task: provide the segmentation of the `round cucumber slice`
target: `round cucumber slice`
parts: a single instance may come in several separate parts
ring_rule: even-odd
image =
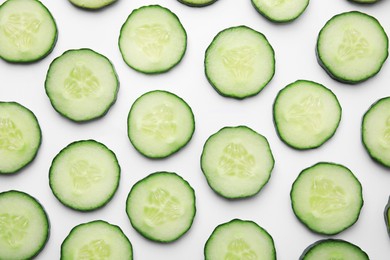
[[[390,97],[385,97],[375,102],[366,112],[363,117],[361,130],[362,134],[362,141],[365,148],[369,155],[373,159],[377,162],[386,167],[390,167]]]
[[[212,233],[205,244],[204,251],[205,260],[226,259],[253,259],[276,260],[276,252],[273,239],[267,231],[254,222],[252,221],[238,219],[234,219],[229,222],[218,225]]]
[[[378,2],[380,0],[349,0],[349,1],[357,3],[366,4],[370,4]]]
[[[210,5],[216,2],[218,0],[178,0],[179,2],[184,4],[188,6],[195,7],[203,7],[209,5]]]
[[[390,238],[390,196],[389,199],[385,207],[384,213],[384,217],[386,228],[389,236]]]
[[[53,17],[50,12],[40,1],[34,0],[6,0],[0,7],[0,19],[2,22],[0,33],[0,58],[12,63],[28,63],[43,59],[51,52],[55,45],[57,38],[57,27]]]
[[[32,162],[36,156],[40,147],[42,138],[40,126],[37,119],[32,111],[18,103],[14,102],[0,102],[0,174],[11,174],[17,172]]]
[[[61,245],[61,260],[82,259],[96,259],[115,260],[119,259],[128,260],[133,260],[133,249],[131,243],[119,226],[114,225],[102,220],[96,220],[75,226],[70,232]]]
[[[363,203],[362,187],[359,181],[349,169],[344,166],[337,164],[324,162],[320,162],[302,171],[294,182],[290,193],[292,206],[295,215],[304,225],[312,231],[320,234],[333,235],[341,232],[353,225],[358,220]]]
[[[255,0],[251,0],[253,5],[258,12],[269,20],[273,22],[290,22],[298,18],[306,9],[309,4],[309,0]]]
[[[112,199],[119,185],[120,173],[120,167],[117,159],[114,153],[103,144],[93,140],[83,140],[74,142],[70,144],[59,152],[53,160],[50,168],[49,177],[49,183],[53,193],[62,204],[76,210],[85,211],[90,211],[104,206]]]
[[[205,176],[210,187],[218,194],[226,198],[233,199],[249,197],[257,194],[268,181],[274,166],[274,159],[268,142],[266,138],[246,126],[239,126],[235,127],[225,127],[220,130],[208,138],[203,148],[201,159],[201,168]]]
[[[78,7],[85,9],[90,9],[94,10],[96,9],[100,9],[107,6],[112,4],[118,0],[69,0],[72,4]]]
[[[138,182],[133,186],[128,195],[126,203],[126,211],[132,226],[144,237],[153,241],[167,243],[178,239],[184,235],[191,227],[196,213],[195,196],[195,192],[188,182],[175,173],[167,172],[157,172],[151,174]]]
[[[369,259],[368,255],[359,247],[347,241],[339,239],[325,239],[317,241],[304,250],[303,254],[298,258],[301,260],[317,260],[340,259],[366,260],[370,260]]]
[[[105,115],[116,100],[119,87],[119,83],[117,75],[113,65],[106,57],[90,49],[78,49],[76,50],[68,50],[58,57],[51,63],[46,76],[45,87],[46,93],[54,109],[63,116],[76,122],[81,122],[88,121],[99,118]]]
[[[20,191],[10,190],[12,191],[0,192],[0,259],[14,260],[27,259],[31,259],[40,253],[46,244],[48,239],[50,226],[48,217],[42,205],[33,197],[26,193]]]
[[[299,80],[288,85],[279,92],[275,100],[273,108],[273,115],[276,129],[279,136],[283,142],[296,149],[311,149],[319,147],[332,137],[337,130],[341,117],[342,109],[337,98],[331,90],[315,82],[304,80]]]
[[[165,158],[178,151],[186,145],[191,139],[195,129],[195,125],[194,116],[192,110],[184,100],[172,93],[166,91],[156,90],[144,94],[135,101],[130,110],[128,116],[128,136],[135,149],[145,156],[151,158]]]
[[[125,62],[132,68],[140,72],[148,74],[153,74],[166,72],[178,64],[182,59],[185,53],[187,45],[187,34],[178,17],[168,9],[159,5],[150,5],[141,7],[132,11],[123,25],[120,32],[119,43],[120,51]]]
[[[376,75],[381,69],[388,56],[388,38],[383,28],[377,19],[367,14],[356,11],[352,11],[336,15],[329,20],[321,30],[318,36],[316,50],[319,63],[326,70],[330,76],[339,81],[352,84],[364,81]]]
[[[257,94],[270,82],[274,75],[275,71],[275,63],[274,50],[266,38],[263,34],[245,26],[237,26],[228,28],[218,33],[207,48],[205,55],[205,73],[208,80],[217,92],[223,96],[239,99],[243,99]]]

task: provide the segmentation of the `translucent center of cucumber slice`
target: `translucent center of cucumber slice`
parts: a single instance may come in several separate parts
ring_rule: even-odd
[[[233,78],[237,83],[244,83],[250,78],[253,73],[254,58],[256,53],[255,49],[250,46],[243,46],[241,47],[235,48],[227,50],[223,50],[222,55],[223,63],[226,68],[230,71]]]
[[[93,96],[97,96],[99,91],[101,87],[98,79],[88,67],[82,64],[77,64],[70,72],[68,76],[65,80],[64,85],[66,97],[73,99],[78,99],[87,98]]]
[[[3,214],[0,214],[0,235],[1,239],[5,240],[10,247],[15,248],[16,248],[22,244],[22,241],[26,233],[26,231],[29,225],[29,223],[28,219],[23,216],[15,215],[11,215],[7,213]]]
[[[24,142],[22,132],[17,128],[15,124],[11,119],[7,118],[0,118],[0,150],[14,151],[18,151],[22,149],[24,146]]]
[[[228,176],[235,176],[241,178],[248,178],[254,176],[253,169],[255,165],[255,160],[253,155],[249,153],[245,147],[241,144],[233,143],[229,143],[224,149],[222,155],[219,160],[218,164],[221,175]]]
[[[149,24],[138,27],[136,30],[135,39],[136,43],[141,49],[148,59],[149,58],[152,62],[158,62],[162,55],[165,45],[170,41],[170,36],[168,31],[163,25],[159,24]]]
[[[292,0],[266,0],[265,3],[268,6],[272,7],[276,7],[282,5],[286,2],[290,1]]]
[[[79,251],[78,255],[77,260],[88,260],[92,259],[97,260],[105,260],[110,258],[111,252],[110,247],[104,240],[100,239],[101,240],[94,240],[91,242],[83,246]]]
[[[332,180],[321,177],[322,178],[315,178],[313,182],[311,187],[310,204],[314,215],[319,217],[325,214],[330,214],[342,209],[346,208],[348,204],[344,190],[339,186],[335,184]]]
[[[39,30],[41,22],[33,13],[24,12],[20,13],[11,14],[8,18],[6,22],[2,26],[2,28],[4,33],[16,47],[19,51],[24,52],[29,50],[34,40],[34,36]]]
[[[353,29],[348,29],[344,31],[343,39],[341,44],[339,45],[338,50],[338,56],[341,61],[350,61],[367,56],[369,53],[369,44],[367,40],[363,36],[360,32],[355,29],[351,28]]]
[[[174,141],[176,133],[177,125],[174,120],[174,112],[172,108],[164,104],[154,107],[151,112],[145,115],[142,120],[141,129],[144,133],[153,137],[159,140],[163,140],[169,143]]]
[[[150,226],[156,226],[161,225],[167,222],[174,221],[179,218],[184,214],[184,209],[179,200],[176,198],[170,195],[170,193],[164,189],[158,188],[150,193],[148,199],[148,205],[144,209],[145,219],[146,223]]]
[[[287,122],[296,124],[305,129],[311,132],[316,133],[320,133],[322,126],[322,118],[321,116],[323,108],[323,104],[320,97],[316,97],[312,95],[310,95],[303,98],[298,102],[293,105],[287,112],[285,117]]]
[[[333,251],[335,252],[331,252],[329,255],[329,260],[343,260],[347,259],[345,255],[341,252],[337,251]]]
[[[103,174],[102,170],[92,165],[87,161],[83,160],[78,160],[80,161],[73,162],[70,169],[70,176],[72,177],[73,183],[73,192],[76,194],[82,194],[86,192],[93,184],[98,182],[102,180],[103,178]]]
[[[253,250],[252,251],[248,243],[246,243],[244,239],[240,238],[232,241],[228,244],[228,247],[227,252],[224,258],[226,260],[254,260],[258,259],[258,258],[256,254]]]
[[[390,117],[388,117],[386,121],[384,130],[383,135],[380,142],[383,148],[387,149],[390,148]]]

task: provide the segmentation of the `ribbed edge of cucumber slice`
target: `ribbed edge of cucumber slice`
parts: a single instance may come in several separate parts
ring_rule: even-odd
[[[14,260],[25,259],[31,259],[38,255],[44,248],[49,238],[50,228],[49,218],[40,202],[30,195],[24,192],[13,190],[0,193],[0,259]]]
[[[156,172],[149,175],[136,183],[131,189],[128,195],[126,203],[126,212],[133,227],[136,231],[146,238],[155,242],[168,243],[176,240],[183,236],[191,228],[196,212],[195,192],[188,182],[175,173],[169,172]]]
[[[177,0],[181,3],[191,7],[204,7],[212,4],[216,2],[218,0]]]
[[[302,260],[307,260],[330,259],[343,259],[364,260],[368,260],[369,258],[367,254],[359,247],[347,241],[340,239],[324,239],[316,242],[307,247],[302,254],[299,259]]]
[[[89,222],[80,224],[74,227],[70,232],[61,245],[61,259],[114,259],[133,260],[133,249],[131,243],[120,227],[102,220],[96,220]]]
[[[17,102],[0,102],[0,163],[0,174],[12,174],[18,172],[32,162],[35,158],[41,145],[42,137],[42,132],[38,120],[33,112]]]
[[[337,234],[352,226],[358,220],[363,204],[363,200],[362,187],[359,181],[351,171],[343,165],[326,162],[321,162],[301,171],[293,184],[290,193],[291,202],[294,213],[300,222],[304,224],[307,228],[316,233],[328,235],[332,235]]]
[[[276,250],[272,236],[263,228],[256,223],[249,220],[234,219],[230,221],[219,225],[213,230],[204,247],[204,254],[205,260],[224,259],[265,259],[276,260]]]
[[[320,31],[317,40],[316,51],[318,62],[331,77],[343,83],[355,84],[366,80],[378,74],[386,60],[388,56],[388,37],[384,29],[376,18],[367,14],[357,11],[350,11],[333,16],[323,27]]]
[[[379,0],[348,0],[351,2],[362,4],[373,4],[377,2],[379,2]]]
[[[83,9],[94,10],[100,9],[108,6],[116,2],[118,0],[68,0],[75,6]]]
[[[309,4],[309,0],[284,1],[278,0],[251,0],[252,4],[259,13],[269,20],[273,22],[280,23],[290,22],[296,19],[302,15],[306,9]]]
[[[0,58],[12,63],[31,63],[42,59],[51,53],[56,43],[58,35],[57,25],[50,11],[39,0],[6,0],[0,7],[0,18],[4,23],[0,32]]]

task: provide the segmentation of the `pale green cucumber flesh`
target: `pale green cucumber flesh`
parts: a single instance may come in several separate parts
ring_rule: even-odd
[[[275,71],[275,63],[274,50],[266,38],[263,34],[245,26],[229,27],[216,35],[207,49],[205,55],[205,73],[208,80],[217,92],[223,96],[239,99],[243,99],[257,94],[270,82],[274,75]]]
[[[99,118],[105,115],[116,100],[119,87],[119,83],[117,75],[113,65],[106,57],[90,49],[78,49],[76,50],[69,50],[65,52],[51,63],[46,75],[45,86],[46,93],[54,109],[63,116],[71,120],[78,122],[88,121]]]
[[[24,63],[33,62],[44,58],[51,52],[55,45],[57,38],[57,27],[53,17],[50,12],[40,1],[34,0],[7,0],[0,7],[0,58],[12,63]]]
[[[53,160],[50,168],[49,177],[49,181],[50,187],[53,193],[60,202],[70,208],[81,211],[88,211],[103,207],[112,199],[119,185],[120,173],[120,167],[117,159],[114,153],[103,144],[93,140],[83,140],[71,143],[59,152]]]
[[[316,148],[322,145],[334,135],[339,125],[341,119],[342,109],[337,98],[331,90],[322,85],[315,82],[304,80],[299,80],[288,85],[279,92],[275,100],[273,108],[273,114],[275,126],[278,134],[282,141],[288,145],[296,149],[311,149]]]
[[[302,254],[299,259],[302,260],[318,260],[341,259],[365,260],[369,260],[368,255],[359,247],[347,241],[339,239],[324,239],[316,242],[307,247]]]
[[[309,0],[251,0],[253,5],[258,12],[271,21],[276,22],[289,22],[294,20],[298,18],[306,9],[309,4]]]
[[[132,244],[123,232],[120,227],[101,220],[96,220],[75,226],[70,232],[61,245],[61,260],[86,259],[123,260],[133,260],[133,251]]]
[[[153,74],[166,72],[176,66],[182,59],[185,53],[187,46],[187,35],[185,30],[178,17],[168,9],[159,5],[150,5],[141,7],[132,11],[123,25],[120,32],[119,41],[119,47],[123,58],[127,65],[140,72],[148,74]]]
[[[69,0],[72,4],[78,7],[88,9],[99,9],[107,6],[117,1],[118,0]]]
[[[157,172],[149,175],[136,183],[129,192],[126,203],[126,211],[130,221],[135,230],[148,239],[153,241],[166,243],[174,241],[183,236],[191,227],[196,213],[195,192],[188,182],[175,173],[167,172]]]
[[[316,50],[319,63],[331,77],[339,81],[352,84],[364,81],[376,75],[380,71],[388,56],[388,38],[386,33],[377,19],[367,14],[356,11],[352,11],[339,14],[332,17],[321,30],[318,36]]]
[[[373,104],[367,111],[363,116],[362,125],[362,141],[364,146],[370,157],[382,165],[386,167],[390,167],[390,97],[386,97],[380,99]]]
[[[209,137],[204,146],[201,157],[201,168],[205,176],[210,187],[218,194],[224,197],[231,199],[243,198],[253,196],[259,192],[271,177],[271,173],[274,166],[274,159],[268,142],[265,137],[245,126],[238,126],[236,127],[225,127]]]
[[[218,225],[213,231],[206,243],[204,249],[204,254],[205,260],[226,259],[255,259],[276,260],[276,252],[274,242],[272,236],[264,229],[254,222],[252,221],[238,219],[234,219],[228,222]]]
[[[193,7],[201,7],[205,6],[210,5],[216,2],[218,0],[177,0],[180,2],[186,5]]]
[[[15,260],[26,259],[30,259],[39,254],[46,244],[48,239],[50,226],[48,217],[42,205],[34,198],[28,194],[20,191],[13,190],[0,193],[0,259]]]
[[[307,228],[316,233],[329,235],[333,235],[341,232],[353,225],[358,220],[363,203],[362,187],[359,181],[349,169],[344,166],[337,164],[324,162],[320,162],[302,171],[294,182],[292,186],[290,194],[293,211],[296,216]]]
[[[164,158],[182,149],[191,139],[195,129],[195,124],[193,112],[187,103],[182,99],[176,95],[166,91],[157,90],[148,92],[139,97],[133,104],[128,115],[128,136],[135,149],[145,156],[151,158]]]
[[[20,104],[15,102],[0,102],[0,174],[11,174],[19,171],[33,161],[37,154],[41,144],[41,131],[39,123],[33,112]]]

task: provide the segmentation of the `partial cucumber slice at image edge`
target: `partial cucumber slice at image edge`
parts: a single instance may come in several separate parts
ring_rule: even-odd
[[[357,11],[350,11],[333,16],[324,26],[320,31],[317,40],[316,51],[318,62],[329,75],[336,80],[345,83],[354,84],[362,82],[378,74],[387,59],[389,46],[388,37],[384,29],[376,18],[367,14]]]
[[[14,260],[27,259],[31,259],[38,255],[44,248],[49,238],[50,229],[50,225],[48,216],[40,202],[30,195],[24,192],[13,190],[0,192],[0,259]]]
[[[348,0],[348,1],[360,4],[373,4],[378,2],[381,0]]]
[[[120,32],[118,44],[123,59],[128,66],[139,72],[147,74],[157,74],[167,72],[177,65],[183,58],[187,48],[187,33],[178,17],[173,12],[166,8],[159,5],[149,5],[138,8],[132,11],[122,26]]]
[[[242,99],[257,95],[272,79],[275,73],[275,54],[273,49],[266,37],[261,33],[246,26],[238,26],[225,29],[221,31],[215,36],[205,52],[204,64],[206,77],[213,88],[222,96],[238,99]]]
[[[112,199],[118,189],[121,170],[116,155],[108,148],[105,145],[94,140],[82,140],[73,142],[61,150],[55,157],[52,162],[49,172],[49,182],[51,190],[57,199],[64,205],[75,210],[84,211],[88,211],[95,210],[104,206]]]
[[[181,3],[191,7],[204,7],[212,4],[216,2],[218,0],[177,0]]]
[[[84,9],[91,10],[95,10],[103,8],[108,6],[114,3],[119,0],[68,0],[75,6]]]
[[[230,221],[217,226],[209,237],[204,247],[204,254],[205,260],[224,259],[263,259],[276,260],[276,250],[272,236],[263,228],[256,223],[249,220],[234,219]]]
[[[187,145],[192,138],[195,130],[195,122],[194,115],[191,108],[184,100],[173,93],[161,90],[154,90],[141,95],[133,104],[129,112],[127,121],[128,125],[128,136],[131,143],[137,151],[148,158],[157,159],[165,158],[177,152]]]
[[[294,182],[290,192],[291,203],[293,211],[298,220],[310,230],[315,233],[327,235],[335,235],[349,228],[357,222],[363,205],[363,196],[361,183],[351,171],[343,165],[326,162],[321,162],[312,166],[301,171],[301,172]]]
[[[224,127],[209,137],[205,142],[201,156],[201,169],[211,189],[221,196],[230,199],[238,199],[250,197],[256,195],[268,182],[271,176],[275,161],[270,147],[268,141],[265,137],[246,126],[237,126],[235,127]]]
[[[385,167],[390,168],[390,97],[385,97],[376,101],[366,112],[363,117],[361,129],[362,142],[365,149],[371,158],[378,163]]]
[[[389,236],[390,239],[390,195],[389,198],[384,210],[384,219],[387,232]]]
[[[304,80],[298,80],[281,89],[274,100],[273,111],[274,124],[277,131],[278,135],[283,142],[292,148],[301,150],[318,148],[330,139],[335,134],[341,120],[342,113],[342,109],[336,96],[331,90],[320,84],[312,81]]]
[[[0,102],[0,175],[13,174],[18,172],[32,162],[36,157],[42,142],[42,132],[38,120],[33,112],[17,102]]]
[[[304,12],[309,4],[310,0],[281,1],[257,0],[251,0],[252,4],[259,13],[272,22],[281,23],[291,22],[301,16]]]
[[[80,224],[72,228],[70,232],[61,244],[61,260],[82,259],[86,259],[129,260],[133,260],[133,248],[131,243],[120,227],[102,220],[96,220]]]
[[[75,49],[66,51],[52,61],[47,72],[45,83],[45,91],[54,109],[62,116],[76,122],[85,122],[101,118],[108,113],[109,110],[116,101],[119,88],[119,80],[115,68],[109,59],[103,55],[87,48]]]
[[[31,63],[42,59],[51,53],[55,46],[58,35],[57,25],[50,11],[39,0],[6,0],[0,7],[0,20],[2,20],[2,30],[0,30],[0,58],[8,62],[15,63]]]
[[[194,190],[187,181],[177,174],[172,172],[156,172],[151,174],[139,181],[131,188],[126,201],[126,212],[131,224],[136,231],[144,237],[152,241],[163,243],[168,243],[177,240],[187,233],[191,227],[196,213],[196,199]]]
[[[307,247],[302,254],[298,260],[308,260],[331,259],[338,259],[369,260],[367,253],[363,251],[360,247],[347,241],[340,239],[324,239],[316,242]]]

